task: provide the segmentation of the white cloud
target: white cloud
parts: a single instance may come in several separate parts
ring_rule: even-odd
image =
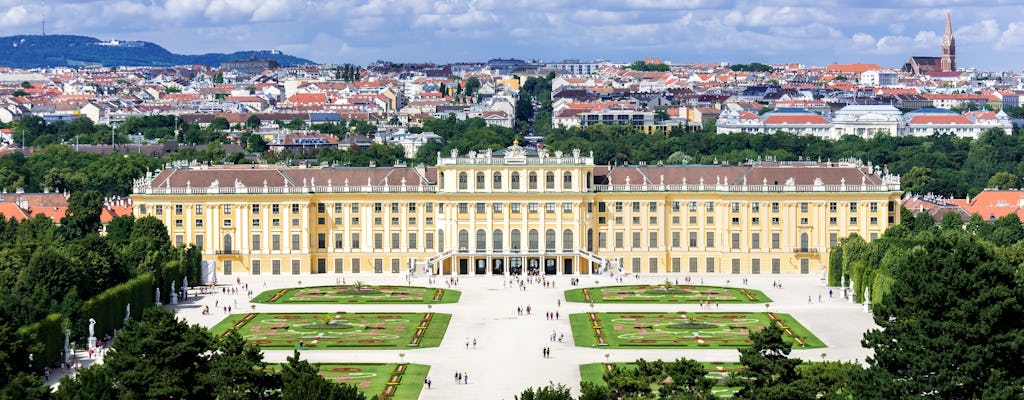
[[[954,35],[956,42],[961,44],[970,43],[983,43],[990,42],[998,38],[1001,33],[999,25],[994,19],[986,19],[974,24],[964,26],[955,30]]]
[[[1000,35],[999,39],[994,46],[995,50],[1004,51],[1024,51],[1024,22],[1011,22],[1005,31]],[[1018,58],[1017,63],[1021,62]]]
[[[8,9],[0,15],[0,27],[12,27],[19,26],[28,22],[29,22],[29,14],[24,6],[15,6]]]

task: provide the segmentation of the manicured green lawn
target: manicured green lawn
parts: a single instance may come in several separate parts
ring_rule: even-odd
[[[266,349],[290,349],[301,346],[306,349],[400,349],[424,347],[436,347],[440,344],[451,318],[450,314],[428,313],[352,313],[338,312],[330,313],[232,314],[211,329],[214,335],[223,335],[229,330],[237,330],[248,342],[257,344]],[[324,317],[329,317],[329,322],[324,322]]]
[[[729,287],[678,285],[673,284],[667,287],[663,285],[628,285],[575,289],[565,291],[565,300],[571,302],[622,303],[696,303],[708,301],[722,303],[762,303],[771,302],[770,298],[760,291],[752,289]]]
[[[327,286],[296,288],[290,288],[266,291],[256,296],[252,301],[258,303],[293,304],[391,304],[401,303],[408,304],[457,303],[462,293],[456,290],[410,286],[366,286],[358,288],[352,285]]]
[[[357,386],[369,399],[376,395],[382,395],[388,386],[395,386],[392,399],[399,400],[417,400],[424,385],[423,382],[431,368],[427,365],[415,364],[406,364],[399,370],[399,364],[339,363],[333,364],[316,364],[319,368],[319,374],[329,380],[340,383],[348,383]],[[387,385],[392,376],[398,377],[397,385]],[[280,369],[280,364],[270,364],[271,369]]]
[[[707,378],[718,379],[724,378],[728,374],[734,373],[743,369],[742,365],[736,362],[701,362],[707,372]],[[604,385],[606,383],[603,379],[606,363],[594,363],[592,364],[584,364],[580,366],[581,377],[583,381]],[[712,389],[715,394],[722,398],[732,398],[740,388],[719,385],[715,385]],[[613,368],[635,368],[635,363],[612,363]]]
[[[681,348],[698,349],[737,348],[749,345],[749,332],[772,323],[779,325],[786,333],[785,340],[794,343],[794,349],[826,347],[823,343],[788,314],[756,312],[726,312],[658,313],[629,312],[625,313],[582,313],[569,315],[575,344],[584,347],[606,346],[610,348]]]

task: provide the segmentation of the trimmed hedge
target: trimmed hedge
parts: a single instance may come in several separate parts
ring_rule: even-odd
[[[35,365],[51,365],[57,363],[61,360],[63,349],[63,316],[58,313],[53,313],[38,322],[19,328],[18,335],[29,343],[30,352],[34,355]]]
[[[105,291],[85,302],[82,307],[80,324],[83,332],[87,335],[89,317],[96,320],[95,332],[98,337],[102,337],[103,333],[112,332],[122,327],[127,306],[131,303],[131,318],[135,320],[141,320],[143,310],[153,305],[155,297],[153,273],[146,273]]]

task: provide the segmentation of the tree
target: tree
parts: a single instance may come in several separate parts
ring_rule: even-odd
[[[293,355],[287,358],[287,363],[283,364],[281,369],[282,391],[282,400],[298,400],[315,399],[338,400],[365,400],[365,396],[353,384],[338,384],[330,382],[318,375],[318,367],[304,360],[300,360],[300,353],[296,350]]]
[[[223,72],[218,72],[213,76],[212,80],[214,84],[223,84],[224,82],[224,76]]]
[[[528,388],[518,395],[514,397],[517,400],[573,400],[571,394],[570,389],[564,385],[560,384],[556,384],[552,382],[547,385],[547,386],[535,388]]]
[[[904,185],[904,189],[909,193],[922,194],[928,193],[934,180],[931,175],[933,171],[929,168],[921,166],[913,166],[907,174],[903,176],[901,181]]]
[[[273,388],[279,387],[278,376],[268,372],[261,351],[257,346],[249,344],[235,331],[231,331],[228,335],[221,338],[216,344],[216,351],[211,355],[209,373],[204,376],[205,384],[212,389],[212,396],[218,400],[269,399]]]
[[[103,197],[99,192],[91,190],[72,192],[68,200],[68,208],[65,216],[62,222],[68,229],[72,237],[82,237],[90,233],[94,233],[99,231],[101,224],[101,215],[104,203]]]
[[[172,311],[157,307],[145,309],[141,323],[130,320],[123,330],[116,336],[112,351],[105,356],[104,362],[110,369],[112,381],[121,398],[138,399],[142,398],[163,399],[181,398],[212,399],[210,388],[203,384],[202,380],[209,368],[210,336],[204,328],[177,320]]]
[[[222,117],[215,117],[210,121],[209,129],[213,130],[222,131],[230,129],[230,122],[226,118]]]
[[[916,398],[922,397],[968,399],[993,398],[1021,398],[1024,394],[1024,372],[1013,366],[1021,363],[1019,347],[1024,341],[1024,315],[1022,287],[1018,282],[1017,269],[1022,260],[1020,246],[996,249],[976,236],[959,230],[947,230],[940,233],[918,235],[919,243],[911,248],[900,268],[892,269],[892,292],[900,295],[887,297],[873,307],[873,319],[880,326],[865,333],[862,344],[874,352],[867,360],[869,367],[855,382],[856,398],[871,399]]]
[[[635,368],[615,368],[605,373],[604,380],[608,386],[608,391],[611,399],[630,398],[650,398],[656,395],[662,398],[683,399],[712,399],[717,397],[711,391],[714,381],[706,376],[706,372],[700,363],[689,359],[681,358],[670,362],[659,360],[649,362],[643,359],[636,360]]]
[[[245,123],[245,127],[252,130],[257,129],[261,126],[262,122],[258,115],[252,114],[246,119]]]
[[[744,370],[736,374],[743,387],[737,394],[736,398],[751,399],[774,399],[781,400],[814,399],[815,395],[803,385],[796,370],[802,360],[787,358],[792,348],[792,344],[783,340],[784,331],[773,322],[763,329],[751,332],[750,337],[752,344],[748,347],[740,348],[740,363],[744,366]]]
[[[118,394],[112,379],[112,374],[108,366],[101,364],[95,364],[87,368],[80,369],[76,375],[67,375],[60,380],[59,390],[52,395],[53,400],[114,400],[118,398]]]
[[[1016,189],[1021,185],[1019,184],[1020,180],[1016,175],[1008,172],[997,172],[988,180],[987,185],[988,188],[993,188],[1001,190]]]

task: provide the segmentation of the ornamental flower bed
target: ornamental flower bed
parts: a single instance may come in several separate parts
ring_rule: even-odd
[[[449,314],[393,313],[265,314],[254,313],[245,315],[232,315],[213,328],[214,334],[225,334],[233,329],[250,343],[258,344],[267,349],[289,349],[301,347],[311,349],[354,348],[379,349],[395,349],[410,346],[435,347],[439,345],[450,319]]]
[[[756,290],[742,288],[688,285],[676,285],[669,283],[661,285],[625,285],[590,288],[571,289],[565,292],[566,301],[577,302],[585,302],[650,303],[696,303],[705,302],[728,303],[762,303],[772,301],[763,293]]]
[[[726,313],[694,312],[683,315],[676,313],[598,313],[570,314],[570,320],[576,345],[585,347],[598,346],[641,348],[736,348],[750,345],[749,334],[754,329],[760,329],[769,324],[778,324],[786,333],[786,339],[804,348],[825,347],[823,343],[811,334],[791,317],[785,314],[751,313],[730,312]]]
[[[392,286],[388,285],[376,286],[335,285],[303,288],[289,288],[263,292],[256,296],[252,301],[258,303],[327,304],[366,304],[383,303],[387,304],[400,303],[412,304],[451,303],[457,302],[462,293],[455,290],[412,286]]]

